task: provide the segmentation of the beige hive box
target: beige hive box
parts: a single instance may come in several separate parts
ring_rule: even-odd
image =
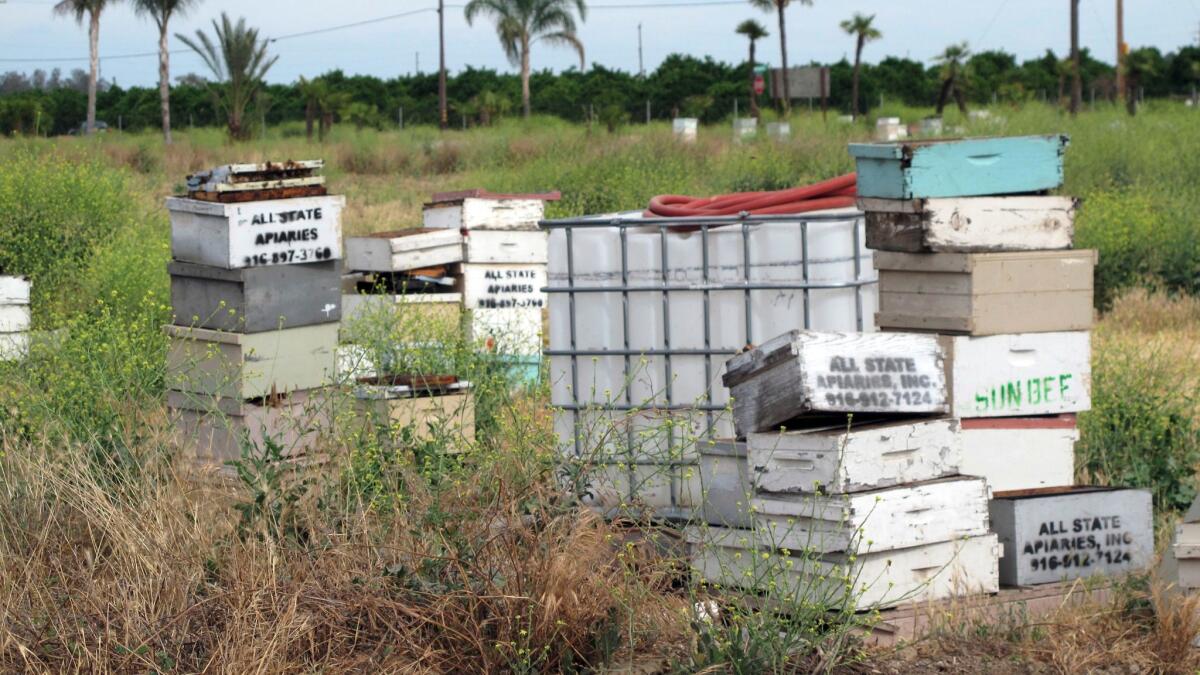
[[[989,253],[952,253],[920,254],[879,251],[875,253],[874,262],[879,274],[879,311],[876,316],[876,324],[883,330],[931,331],[977,335],[1087,330],[1091,327],[1093,316],[1093,276],[1097,255],[1093,250]]]
[[[167,364],[167,385],[170,390],[243,400],[318,388],[330,383],[336,372],[336,352],[339,324],[335,322],[252,334],[231,333],[179,326],[163,327],[170,340]]]

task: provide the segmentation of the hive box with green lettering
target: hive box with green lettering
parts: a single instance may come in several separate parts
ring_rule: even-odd
[[[980,335],[1088,330],[1093,320],[1093,278],[1097,252],[1091,250],[1066,250],[987,253],[906,253],[879,251],[874,254],[874,264],[879,273],[879,310],[876,316],[877,325],[881,330],[920,331]]]
[[[168,269],[171,279],[171,298],[177,324],[231,332],[253,333],[339,321],[341,314],[341,278],[339,261],[333,260],[328,262],[233,269],[228,269],[175,261],[169,264]]]
[[[335,322],[259,333],[236,333],[178,326],[165,326],[170,341],[167,364],[167,388],[185,393],[243,400],[318,388],[331,383],[336,373],[336,352],[339,324]]]
[[[1062,135],[896,142],[849,145],[849,151],[857,162],[857,196],[867,198],[908,199],[983,196],[1035,193],[1057,188],[1063,182],[1063,155],[1069,139]]]
[[[946,356],[947,385],[950,392],[952,416],[960,418],[1033,416],[1083,412],[1090,409],[1091,373],[1090,333],[1086,331],[1005,334],[986,336],[940,336]]]
[[[1000,566],[1000,581],[1005,586],[1022,586],[1063,581],[1100,574],[1117,575],[1144,570],[1154,560],[1153,518],[1150,492],[1146,490],[1104,487],[1061,487],[995,493],[989,507],[992,530],[998,535],[1004,551]]]
[[[171,222],[172,255],[175,260],[230,269],[339,260],[343,257],[341,215],[345,202],[344,197],[332,195],[238,203],[220,203],[173,197],[166,200]]]

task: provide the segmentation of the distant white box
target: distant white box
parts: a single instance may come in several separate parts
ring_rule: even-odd
[[[8,361],[22,359],[29,353],[30,337],[28,333],[20,332],[22,333],[0,333],[0,361]]]
[[[682,142],[689,143],[695,142],[697,138],[698,122],[698,118],[674,118],[672,125],[673,133],[676,139]]]
[[[28,305],[30,302],[31,284],[27,278],[16,276],[0,276],[0,306],[11,305]]]
[[[16,333],[28,331],[30,327],[31,317],[30,309],[28,305],[0,305],[0,333]]]
[[[993,492],[1070,486],[1074,484],[1074,451],[1079,435],[1074,414],[1044,417],[995,418],[974,418],[961,420],[963,452],[962,474],[983,477]]]

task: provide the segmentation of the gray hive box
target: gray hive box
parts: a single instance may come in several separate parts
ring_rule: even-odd
[[[706,522],[715,525],[739,528],[753,527],[751,501],[754,491],[753,475],[748,463],[746,443],[727,439],[701,439],[697,444],[699,457],[703,502],[701,512]]]
[[[341,287],[340,266],[338,261],[295,265],[285,265],[231,270],[175,261],[167,267],[171,277],[171,295],[176,324],[208,329],[246,333],[253,333],[339,321],[341,316]]]
[[[1152,496],[1147,490],[1100,487],[1065,487],[996,493],[989,506],[992,529],[999,537],[1005,551],[1000,565],[1001,584],[1021,586],[1062,581],[1099,574],[1116,575],[1146,569],[1154,558]]]

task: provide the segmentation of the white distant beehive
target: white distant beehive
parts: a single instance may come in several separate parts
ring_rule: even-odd
[[[698,118],[674,118],[672,127],[675,138],[680,141],[686,143],[692,143],[697,140],[698,126]]]
[[[28,351],[31,319],[30,304],[31,284],[27,278],[12,276],[0,276],[0,361],[15,360],[23,357]]]

